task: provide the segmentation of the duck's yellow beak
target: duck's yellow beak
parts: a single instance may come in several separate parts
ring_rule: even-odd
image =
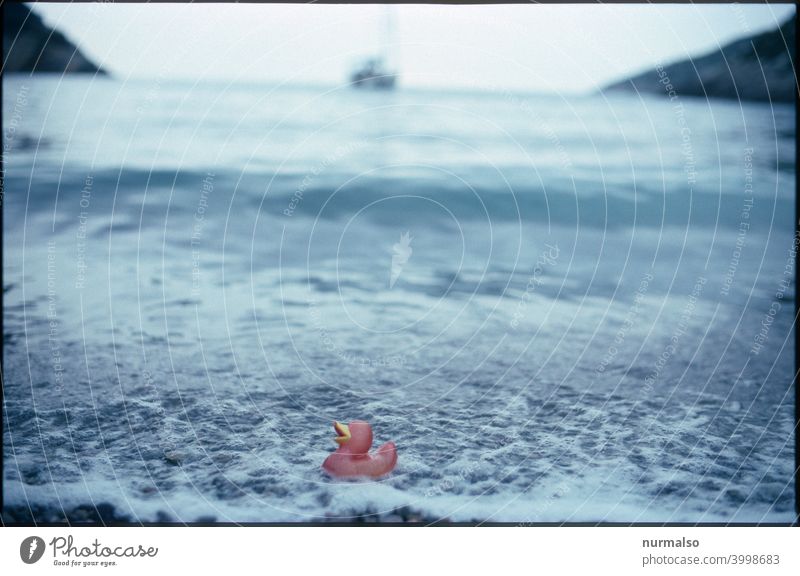
[[[351,437],[348,425],[337,422],[334,422],[334,428],[338,436],[334,440],[340,445],[342,445],[348,441]]]

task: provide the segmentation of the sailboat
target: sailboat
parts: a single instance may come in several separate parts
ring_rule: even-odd
[[[361,89],[371,89],[388,90],[394,88],[398,75],[396,71],[390,66],[390,59],[389,48],[392,44],[394,30],[393,11],[393,6],[384,6],[384,36],[379,55],[369,58],[360,64],[350,75],[350,82],[353,87]]]

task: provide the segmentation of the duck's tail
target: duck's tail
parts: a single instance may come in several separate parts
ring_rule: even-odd
[[[384,463],[385,469],[385,473],[392,471],[396,465],[398,457],[397,454],[397,449],[395,443],[390,441],[384,444],[377,449],[375,456]]]

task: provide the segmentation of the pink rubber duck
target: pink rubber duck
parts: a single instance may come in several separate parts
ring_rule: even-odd
[[[388,442],[379,447],[373,454],[369,453],[373,439],[371,427],[366,421],[352,421],[349,426],[338,422],[334,422],[334,428],[337,434],[335,441],[339,444],[339,448],[327,457],[322,466],[325,471],[334,477],[354,477],[363,476],[376,478],[387,474],[395,468],[397,461],[397,450],[394,442]]]

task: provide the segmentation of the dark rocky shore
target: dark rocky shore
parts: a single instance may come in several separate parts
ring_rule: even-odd
[[[99,503],[95,505],[79,506],[69,510],[32,504],[30,508],[23,506],[13,506],[5,507],[0,517],[3,526],[46,524],[92,524],[101,525],[127,523],[132,523],[132,519],[118,513],[114,506],[108,503]]]
[[[3,6],[3,49],[4,61],[3,72],[93,73],[104,75],[106,71],[92,62],[69,40],[60,32],[45,25],[40,17],[24,4],[5,2]]]
[[[797,81],[792,63],[795,55],[795,16],[775,30],[755,35],[730,43],[718,50],[706,55],[668,64],[661,69],[648,70],[640,74],[605,87],[602,92],[626,91],[669,95],[666,84],[671,84],[676,95],[684,96],[712,97],[756,101],[769,101],[792,102],[798,93]]]

